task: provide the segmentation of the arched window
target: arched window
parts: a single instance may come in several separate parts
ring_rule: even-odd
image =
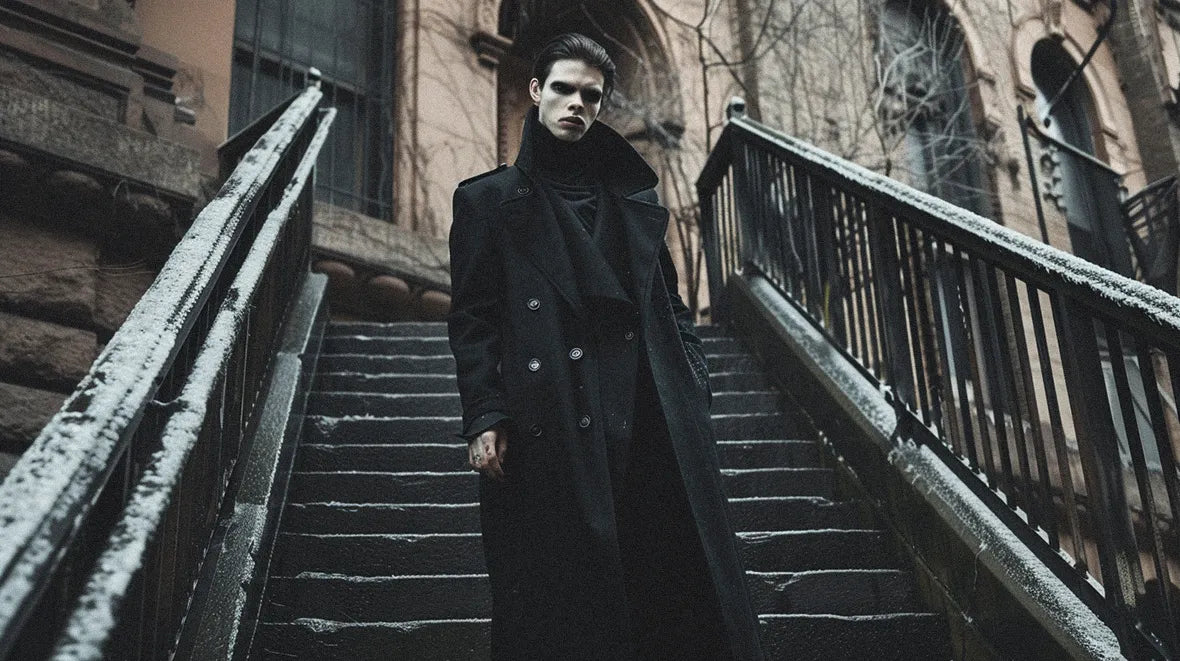
[[[912,185],[987,217],[992,213],[990,188],[984,168],[987,158],[986,142],[980,138],[976,129],[976,110],[972,95],[974,76],[969,64],[961,31],[955,19],[942,7],[926,0],[887,0],[880,13],[876,56],[882,97],[881,118],[887,129],[901,135],[905,146],[906,164]]]
[[[1050,148],[1050,157],[1060,179],[1057,204],[1065,212],[1073,252],[1080,257],[1130,277],[1133,273],[1119,205],[1118,181],[1109,171],[1066,150]],[[1097,155],[1097,143],[1095,139],[1094,104],[1083,78],[1078,76],[1053,109],[1046,132],[1052,137],[1090,155]],[[1036,89],[1037,119],[1043,121],[1050,102],[1068,79],[1076,64],[1059,44],[1050,40],[1042,40],[1033,47],[1031,58],[1031,70]]]

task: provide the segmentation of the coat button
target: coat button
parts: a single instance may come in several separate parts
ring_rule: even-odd
[[[634,339],[635,335],[636,334],[632,331],[627,331],[624,336],[625,340],[630,341]]]
[[[569,357],[573,360],[578,360],[582,358],[584,354],[583,350],[578,347],[573,347],[569,353]]]
[[[516,193],[520,195],[526,195],[530,192],[530,188],[526,186],[521,186],[516,189]]]
[[[528,366],[528,370],[535,372],[540,369],[541,363],[538,358],[534,358],[529,361]]]
[[[538,424],[533,424],[530,428],[530,432],[533,437],[540,437],[542,434],[542,427]]]
[[[578,425],[582,428],[588,428],[591,423],[591,419],[589,415],[585,415],[580,418]]]
[[[530,298],[527,302],[528,309],[536,311],[540,308],[541,304],[539,300],[535,298]]]

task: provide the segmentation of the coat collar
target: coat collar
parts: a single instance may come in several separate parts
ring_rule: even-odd
[[[588,315],[578,287],[569,251],[553,205],[541,188],[533,169],[535,140],[532,131],[545,130],[536,119],[537,110],[533,107],[526,118],[520,153],[506,188],[508,193],[501,202],[507,229],[521,251],[550,281],[579,317]],[[669,214],[662,206],[636,198],[636,194],[649,190],[659,182],[653,170],[624,138],[605,124],[595,122],[582,140],[595,140],[597,157],[600,163],[609,163],[613,166],[599,170],[608,193],[616,202],[625,243],[634,276],[638,278],[639,304],[645,299],[659,249],[663,244]]]
[[[611,164],[611,167],[601,167],[597,173],[608,190],[622,197],[627,197],[656,186],[660,182],[655,172],[629,142],[611,127],[596,120],[582,138],[600,164]],[[514,165],[535,179],[536,157],[535,153],[538,143],[539,131],[545,131],[538,118],[538,110],[534,105],[526,114],[519,153]]]

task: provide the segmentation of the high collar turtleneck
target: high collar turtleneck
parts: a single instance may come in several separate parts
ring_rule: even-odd
[[[585,138],[575,142],[569,142],[558,139],[543,125],[535,119],[536,123],[534,127],[535,141],[533,146],[534,166],[538,174],[543,178],[561,183],[588,185],[594,176],[593,167],[596,161],[593,148]]]
[[[561,181],[582,176],[584,181],[598,180],[609,189],[620,195],[627,195],[653,187],[659,182],[651,168],[624,138],[607,125],[599,121],[593,123],[581,140],[570,144],[559,140],[539,122],[537,109],[534,105],[526,114],[519,153],[515,165],[530,175],[541,175],[544,170],[544,178]]]

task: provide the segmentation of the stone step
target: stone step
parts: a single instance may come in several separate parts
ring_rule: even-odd
[[[736,531],[800,530],[813,529],[862,529],[870,518],[858,503],[848,501],[834,501],[825,498],[803,497],[750,497],[728,499],[731,523]]]
[[[333,335],[325,337],[321,351],[325,354],[362,354],[392,356],[399,355],[451,355],[449,340],[446,336],[416,336],[410,335],[395,337],[388,337],[365,335]]]
[[[789,659],[793,661],[920,661],[945,661],[952,658],[949,631],[942,617],[929,613],[894,613],[881,615],[853,615],[776,614],[760,616],[761,636],[767,659]]]
[[[351,392],[333,392],[315,391],[310,394],[307,407],[307,414],[341,417],[346,416],[438,416],[451,417],[463,415],[459,395],[455,392],[390,394],[378,392],[363,393]]]
[[[421,471],[454,471],[467,469],[467,443],[453,436],[449,442],[410,444],[301,444],[297,450],[295,468],[296,472],[325,471],[383,471],[398,472]]]
[[[462,470],[466,468],[466,442],[453,437],[449,442],[410,444],[301,444],[297,450],[295,471],[388,471],[393,472]],[[791,440],[765,440],[761,441],[720,441],[717,445],[722,468],[743,469],[785,467],[802,468],[819,466],[819,451],[816,442]]]
[[[415,374],[456,374],[455,361],[452,355],[394,355],[390,356],[359,354],[325,354],[319,355],[318,370],[326,372],[351,372],[375,374],[388,373]]]
[[[409,374],[387,373],[372,374],[360,372],[330,372],[322,370],[315,377],[314,388],[321,391],[348,392],[372,392],[393,394],[402,393],[410,394],[435,393],[457,393],[456,375],[452,372],[441,374]],[[738,392],[767,390],[770,383],[763,373],[755,371],[727,371],[710,373],[710,386],[714,392]]]
[[[758,468],[754,469],[722,469],[724,487],[727,496],[733,498],[763,496],[798,496],[834,498],[834,474],[830,469],[818,468]]]
[[[486,661],[490,642],[490,623],[488,619],[436,620],[396,622],[349,622],[304,618],[288,623],[265,622],[260,628],[256,645],[262,661],[313,659],[317,661],[384,661],[388,659],[412,659],[416,661]],[[939,617],[926,613],[899,613],[890,615],[849,616],[827,615],[760,615],[761,636],[768,660],[817,661],[943,661],[951,658],[948,628]]]
[[[797,412],[717,414],[711,416],[716,439],[721,440],[737,439],[750,440],[769,440],[787,438],[802,438],[814,436],[815,432],[810,422],[802,413]]]
[[[460,619],[491,616],[491,590],[486,574],[375,576],[352,576],[309,572],[295,577],[275,577],[268,584],[273,606],[268,616],[269,621],[288,621],[301,617],[345,621],[367,622]]]
[[[710,387],[713,392],[730,392],[764,390],[769,389],[769,380],[761,371],[710,371]]]
[[[425,336],[404,335],[400,336],[344,335],[325,335],[321,352],[328,354],[416,355],[450,355],[451,351],[448,337],[444,335]],[[702,341],[707,354],[745,353],[745,348],[738,339],[731,337],[704,337]]]
[[[747,580],[755,613],[770,613],[856,615],[882,614],[912,611],[917,605],[912,574],[894,569],[839,569],[796,572],[747,572]]]
[[[464,620],[437,620],[410,622],[346,622],[303,618],[289,623],[264,623],[260,626],[254,646],[256,661],[387,661],[391,660],[424,661],[487,661],[490,647],[490,622],[486,619]]]
[[[283,516],[283,528],[289,532],[379,534],[467,532],[476,534],[480,531],[478,502],[465,503],[352,503],[334,499],[329,501],[301,503],[289,502]],[[838,502],[823,498],[805,497],[754,497],[729,499],[730,518],[735,529],[741,531],[821,529],[862,529],[871,518],[858,503],[846,501]]]
[[[697,325],[694,330],[695,334],[702,339],[708,338],[725,337],[733,337],[733,332],[728,326],[720,325]]]
[[[289,502],[283,514],[283,527],[285,531],[299,533],[334,534],[480,533],[479,505],[475,502],[463,503],[347,503],[334,501],[330,502],[298,503]]]
[[[335,417],[311,415],[305,417],[301,443],[386,444],[455,443],[461,428],[461,420],[458,416],[408,417]]]
[[[322,534],[283,532],[279,533],[272,564],[272,576],[296,576],[303,572],[320,572],[362,576],[411,575],[418,574],[477,574],[485,571],[481,539],[478,533],[388,534]],[[760,572],[796,572],[826,569],[895,569],[896,561],[886,549],[884,532],[873,530],[809,530],[804,531],[748,532],[738,533],[739,545],[746,570]]]
[[[316,390],[339,392],[374,392],[390,394],[402,393],[409,394],[442,393],[457,393],[457,381],[454,373],[440,374],[400,374],[394,373],[372,374],[353,372],[333,372],[319,371],[313,382],[313,386]]]
[[[359,576],[310,572],[292,577],[276,577],[268,586],[274,606],[267,617],[272,621],[289,621],[301,617],[346,621],[402,621],[487,617],[491,611],[491,593],[486,574],[441,575]],[[826,570],[794,573],[748,573],[747,579],[755,612],[768,613],[863,615],[911,611],[915,606],[911,575],[898,570]]]
[[[737,338],[728,336],[722,337],[701,337],[702,341],[707,354],[746,353],[747,349]]]
[[[461,419],[456,416],[384,417],[353,416],[333,417],[318,415],[308,415],[303,426],[303,443],[316,443],[379,444],[453,442],[461,428]],[[712,415],[712,420],[716,438],[757,440],[805,437],[813,434],[810,424],[801,413],[725,413]]]
[[[326,372],[353,372],[374,374],[387,373],[432,374],[454,374],[456,369],[454,358],[449,353],[442,355],[413,355],[409,354],[393,355],[377,355],[361,353],[346,353],[342,354],[324,353],[319,356],[319,370]],[[758,371],[761,365],[756,357],[747,353],[728,353],[707,356],[707,363],[710,371]]]
[[[887,549],[885,532],[877,530],[822,529],[818,530],[737,532],[745,569],[749,571],[768,572],[792,572],[827,569],[896,569],[897,561]]]
[[[478,498],[478,474],[458,467],[449,471],[416,471],[394,472],[370,471],[328,471],[296,472],[292,474],[288,497],[289,502],[415,503],[453,503],[476,502]],[[730,497],[767,496],[804,496],[830,498],[834,497],[832,470],[817,468],[776,469],[727,469],[722,471],[724,488]]]
[[[393,323],[371,322],[344,322],[339,321],[328,323],[325,336],[352,335],[394,337],[411,335],[416,336],[446,336],[447,326],[445,322],[399,322]],[[700,338],[733,337],[733,332],[729,327],[721,325],[701,325],[695,327],[695,332]]]
[[[820,466],[820,451],[818,442],[805,440],[725,440],[716,443],[721,466],[725,468],[813,467]]]
[[[461,503],[478,502],[478,475],[472,471],[450,471],[446,472],[300,472],[292,474],[287,501],[294,503],[323,502],[328,501],[358,503]]]
[[[361,415],[376,416],[458,416],[462,414],[460,399],[457,393],[400,394],[315,391],[309,398],[307,414],[337,416]],[[782,408],[783,398],[777,391],[763,391],[745,392],[714,392],[710,409],[711,413],[754,413],[778,411]]]
[[[317,534],[280,531],[272,558],[271,576],[296,576],[303,572],[322,572],[364,576],[375,576],[427,574],[475,574],[486,572],[480,533],[380,534]]]
[[[396,337],[414,336],[419,337],[447,337],[447,327],[445,322],[409,322],[391,323],[369,322],[332,322],[327,325],[324,337],[347,336],[363,336]]]

